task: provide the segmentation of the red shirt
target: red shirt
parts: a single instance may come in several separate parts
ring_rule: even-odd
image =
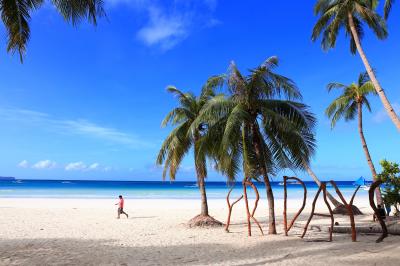
[[[123,208],[124,206],[124,200],[122,197],[119,202],[119,208]]]

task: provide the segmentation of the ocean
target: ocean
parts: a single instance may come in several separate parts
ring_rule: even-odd
[[[0,198],[92,198],[96,199],[107,198],[115,198],[119,195],[123,195],[125,198],[140,199],[198,199],[200,196],[196,182],[142,181],[89,181],[67,180],[15,180],[13,181],[0,181]],[[224,182],[206,182],[207,195],[209,199],[224,199],[232,186]],[[356,189],[352,181],[337,181],[337,184],[347,200]],[[303,197],[303,190],[301,185],[297,184],[290,184],[288,187],[288,198],[297,199]],[[272,182],[274,195],[276,199],[283,199],[283,186],[281,182]],[[233,184],[232,198],[242,195],[242,186],[240,182]],[[314,194],[318,188],[313,181],[305,182],[308,192],[309,197]],[[261,183],[256,183],[261,197],[265,196],[265,186]],[[367,196],[367,191],[360,189],[357,196]],[[249,197],[254,198],[255,196],[251,188],[249,188]],[[332,187],[328,186],[328,190],[334,194],[335,193]]]

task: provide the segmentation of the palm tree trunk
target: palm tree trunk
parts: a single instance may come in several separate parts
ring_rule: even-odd
[[[248,235],[251,236],[251,229],[250,216],[249,205],[248,201],[246,183],[249,178],[250,178],[249,174],[248,161],[248,157],[246,141],[246,130],[248,127],[247,123],[246,125],[245,123],[242,128],[242,132],[243,152],[243,163],[244,179],[242,184],[243,186],[243,193],[246,210],[247,223],[248,231]]]
[[[198,156],[197,148],[196,148],[199,138],[196,134],[194,138],[195,144],[194,142],[195,156],[195,164],[197,177],[197,181],[201,196],[201,215],[205,216],[209,216],[208,207],[207,198],[205,186],[205,174],[201,167],[197,164],[199,164],[197,156]]]
[[[383,105],[387,112],[389,116],[399,131],[400,131],[400,120],[386,96],[384,91],[380,85],[371,66],[370,66],[369,62],[361,45],[359,37],[357,32],[355,26],[352,14],[349,12],[348,17],[351,32],[358,52],[362,60],[368,74],[381,100]]]
[[[358,128],[363,148],[366,158],[372,174],[374,182],[375,181],[377,181],[377,174],[373,163],[370,154],[363,131],[362,110],[362,105],[359,101],[357,104],[358,110]],[[380,205],[383,203],[381,193],[379,187],[377,187],[375,191],[377,203]]]
[[[259,136],[258,132],[255,125],[253,124],[252,123],[251,127],[254,140],[253,145],[254,143],[254,147],[257,157],[260,161],[260,168],[266,188],[266,191],[268,203],[269,223],[269,234],[277,234],[276,229],[275,213],[274,206],[274,197],[271,184],[268,176],[267,171],[265,164],[265,161],[262,159],[261,154],[261,148]]]
[[[201,196],[201,215],[206,216],[208,216],[209,215],[208,208],[207,198],[205,186],[205,182],[204,177],[199,177],[198,180],[198,184]]]
[[[268,202],[269,224],[269,229],[268,234],[277,234],[276,229],[275,213],[274,206],[274,197],[271,185],[267,174],[264,167],[262,167],[263,177],[266,188],[267,198]]]
[[[303,162],[303,165],[306,170],[310,176],[311,176],[314,181],[318,186],[319,187],[321,187],[321,181],[320,181],[312,170],[306,162]],[[327,191],[327,196],[332,203],[335,207],[336,208],[343,205],[338,201]]]

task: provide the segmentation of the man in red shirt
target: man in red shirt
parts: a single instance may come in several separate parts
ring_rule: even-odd
[[[118,205],[118,215],[117,219],[120,219],[120,215],[123,214],[125,214],[128,219],[128,214],[123,211],[124,204],[124,200],[122,196],[123,195],[119,195],[119,202],[114,205]]]

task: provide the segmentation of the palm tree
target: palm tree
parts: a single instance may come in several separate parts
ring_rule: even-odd
[[[371,66],[368,60],[361,44],[361,40],[364,34],[363,24],[367,24],[370,29],[374,32],[378,39],[385,39],[388,35],[385,22],[376,11],[377,0],[318,0],[315,6],[315,14],[320,16],[314,27],[311,40],[316,41],[322,34],[322,48],[326,50],[335,46],[337,37],[340,30],[344,29],[346,33],[350,38],[350,49],[352,54],[358,52],[374,87],[381,100],[386,111],[398,130],[400,130],[400,120],[386,96],[384,91],[379,83]]]
[[[175,180],[176,174],[180,166],[183,159],[193,147],[194,154],[195,168],[197,176],[197,182],[201,196],[201,213],[189,222],[189,226],[222,225],[222,224],[209,216],[205,183],[205,179],[207,175],[207,167],[206,163],[207,149],[204,149],[201,140],[202,135],[207,131],[207,125],[204,123],[200,123],[194,128],[192,127],[193,123],[199,115],[202,108],[210,99],[214,94],[207,84],[203,89],[200,96],[197,97],[191,93],[184,93],[176,88],[171,86],[166,89],[178,98],[180,105],[172,110],[165,118],[162,122],[162,128],[170,124],[175,127],[164,141],[158,155],[157,160],[158,165],[164,165],[163,178],[165,179],[168,170],[171,181]]]
[[[366,107],[368,111],[371,111],[371,107],[367,97],[370,94],[376,94],[373,83],[369,80],[367,72],[359,75],[358,82],[347,85],[339,83],[331,83],[327,85],[328,90],[337,89],[343,90],[343,93],[330,104],[326,110],[326,114],[331,120],[332,129],[338,120],[343,118],[346,122],[355,119],[356,115],[358,119],[358,129],[362,144],[363,149],[369,166],[374,180],[375,182],[377,179],[377,175],[367,144],[363,131],[362,111],[364,106]],[[382,199],[379,187],[376,190],[376,197],[378,204],[382,204]]]
[[[6,29],[8,37],[7,51],[12,53],[19,52],[21,63],[26,50],[26,46],[30,36],[30,28],[29,24],[32,12],[44,5],[46,1],[44,0],[0,0],[0,9],[1,17]],[[86,19],[90,22],[96,25],[97,21],[97,17],[104,15],[103,4],[103,0],[51,0],[52,3],[65,20],[75,25],[82,19]]]
[[[278,170],[284,168],[301,168],[303,161],[309,162],[309,158],[313,153],[315,145],[313,130],[315,122],[314,116],[308,111],[308,107],[301,103],[293,101],[301,99],[301,94],[293,81],[274,72],[274,70],[278,65],[278,57],[271,57],[258,67],[251,70],[249,76],[243,76],[234,63],[231,62],[229,74],[220,76],[220,84],[224,84],[229,92],[229,97],[218,96],[209,101],[203,109],[198,121],[207,121],[211,128],[222,121],[225,123],[221,144],[220,168],[226,168],[228,176],[234,176],[238,169],[238,160],[242,162],[245,181],[253,178],[257,180],[260,175],[265,183],[269,209],[269,234],[276,234],[274,203],[274,197],[269,177]]]

